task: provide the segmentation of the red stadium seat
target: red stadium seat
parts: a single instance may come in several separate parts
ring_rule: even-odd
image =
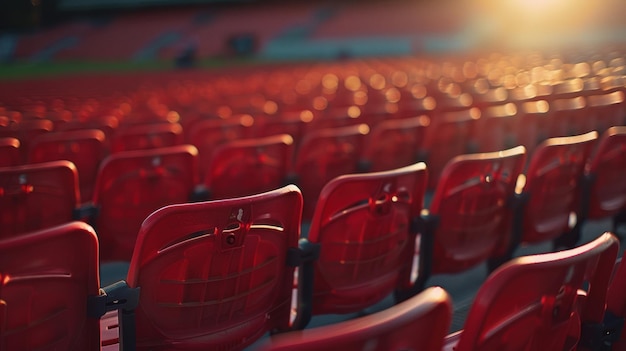
[[[302,198],[298,188],[292,185],[269,192],[246,197],[198,203],[192,203],[167,206],[151,214],[142,225],[130,265],[127,281],[130,288],[140,288],[139,304],[134,314],[123,314],[121,332],[136,336],[136,345],[127,345],[128,339],[122,341],[124,347],[130,346],[139,350],[172,349],[239,350],[252,343],[269,331],[287,331],[297,323],[298,307],[294,292],[295,268],[297,264]],[[111,341],[103,340],[106,345]]]
[[[303,313],[305,324],[311,315],[358,312],[378,302],[396,290],[401,300],[417,281],[413,267],[417,263],[416,252],[416,235],[414,222],[422,209],[427,179],[426,167],[423,162],[409,166],[384,172],[344,175],[330,181],[323,189],[318,200],[307,239],[303,241],[306,249],[319,251],[319,259],[305,265],[301,274],[306,283],[303,288],[306,294],[313,294],[310,299],[305,297],[303,301],[312,301],[312,306],[305,306]]]
[[[521,257],[508,262],[490,275],[480,288],[473,302],[462,331],[447,338],[444,350],[467,351],[496,350],[500,351],[517,350],[574,350],[581,335],[581,321],[602,320],[611,272],[618,252],[619,242],[612,234],[604,234],[592,242],[574,249],[553,253]]]
[[[571,230],[575,227],[571,220],[574,216],[579,219],[581,215],[580,201],[581,193],[581,182],[585,165],[597,140],[597,132],[590,132],[586,134],[568,137],[551,138],[538,145],[530,160],[525,176],[521,178],[516,191],[519,195],[520,202],[516,207],[516,218],[514,226],[514,240],[519,243],[530,244],[554,240],[560,237],[559,241],[565,240],[560,244],[555,241],[555,245],[563,245],[573,247],[578,240],[578,234]]]
[[[197,150],[189,144],[164,148],[122,152],[109,156],[102,162],[94,190],[93,205],[96,213],[92,221],[98,233],[101,247],[101,261],[130,260],[135,244],[135,239],[142,222],[150,213],[163,206],[188,201],[197,182]]]
[[[392,119],[381,122],[372,128],[371,132],[367,137],[363,152],[361,168],[368,171],[385,171],[410,165],[418,161],[425,134],[431,119],[424,115],[418,117],[399,119]]]
[[[208,164],[200,166],[206,171],[200,173],[205,175],[203,181],[204,186],[208,189],[209,199],[218,199],[251,195],[275,189],[285,185],[288,174],[290,172],[293,155],[293,138],[285,134],[259,138],[252,138],[228,142],[217,147],[213,152]]]
[[[111,138],[111,153],[115,153],[124,151],[141,150],[174,146],[182,144],[183,140],[182,128],[180,124],[174,123],[154,123],[152,124],[143,124],[125,127],[117,129]]]
[[[198,121],[192,125],[189,130],[185,131],[187,134],[187,142],[197,147],[199,156],[198,155],[199,164],[204,165],[208,164],[213,152],[218,145],[228,142],[250,137],[251,131],[254,124],[254,119],[249,115],[237,115],[224,120],[220,119]],[[199,177],[204,178],[203,168]]]
[[[480,116],[480,110],[476,108],[467,108],[456,111],[433,115],[430,125],[426,134],[423,146],[425,153],[421,158],[428,164],[429,170],[429,188],[434,189],[439,181],[442,172],[447,162],[456,156],[478,151],[477,144],[473,144],[474,140],[475,127]]]
[[[492,152],[506,149],[521,145],[526,146],[532,141],[528,140],[524,140],[522,137],[521,129],[529,127],[523,125],[515,104],[511,103],[483,107],[476,139],[478,140],[480,152]]]
[[[20,151],[20,142],[18,139],[10,137],[2,137],[0,140],[0,167],[18,166],[21,162]]]
[[[75,165],[68,161],[55,161],[51,162],[20,166],[0,168],[0,238],[12,237],[17,234],[46,228],[72,221],[75,217],[80,197],[78,185],[78,175]]]
[[[516,181],[523,169],[526,156],[524,147],[519,147],[497,152],[463,155],[453,158],[444,169],[428,210],[422,217],[422,253],[424,257],[421,274],[427,279],[430,274],[457,273],[501,255],[511,243],[512,212],[510,207],[514,199]]]
[[[626,127],[612,127],[602,134],[598,142],[597,148],[588,163],[585,172],[583,187],[581,222],[612,217],[614,222],[612,231],[616,232],[618,224],[623,221],[622,216],[626,215],[626,164]]]
[[[294,171],[298,185],[302,190],[304,201],[303,219],[308,221],[312,217],[316,201],[324,185],[333,179],[341,175],[354,173],[358,172],[358,165],[365,141],[365,137],[369,132],[369,127],[363,124],[345,127],[322,129],[310,132],[305,135],[295,156]]]
[[[79,131],[58,132],[48,133],[35,138],[31,143],[29,155],[29,163],[36,163],[57,160],[67,160],[73,162],[78,171],[81,199],[82,202],[91,201],[95,182],[100,163],[105,156],[105,136],[103,132],[99,130],[77,130]]]
[[[96,235],[92,228],[82,222],[73,222],[38,231],[0,240],[0,324],[0,345],[3,350],[100,350],[99,315],[90,315],[89,305],[92,299],[99,295],[98,252],[98,244]]]
[[[35,137],[53,131],[53,122],[46,119],[32,119],[30,120],[24,120],[12,125],[8,128],[0,128],[0,138],[5,137],[12,137],[18,139],[20,142],[20,156],[22,161],[25,163],[28,155],[28,150],[30,150],[30,143]]]
[[[451,320],[452,308],[451,299],[446,291],[438,287],[431,287],[418,295],[380,312],[352,320],[301,331],[296,331],[275,335],[267,342],[259,346],[259,350],[268,351],[288,351],[292,350],[305,351],[328,350],[359,351],[363,350],[374,351],[398,351],[405,350],[440,351]]]

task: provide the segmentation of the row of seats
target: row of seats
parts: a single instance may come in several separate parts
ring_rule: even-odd
[[[443,289],[434,287],[398,300],[398,304],[378,313],[333,325],[297,331],[306,325],[308,312],[317,302],[310,290],[321,279],[335,277],[321,282],[332,286],[351,279],[356,272],[370,274],[371,284],[359,284],[351,289],[339,285],[331,289],[357,300],[349,307],[358,309],[363,297],[383,288],[404,288],[406,271],[397,267],[402,248],[380,256],[383,249],[349,242],[341,249],[333,238],[316,249],[313,238],[298,242],[302,196],[294,185],[270,192],[246,197],[164,207],[150,215],[141,228],[126,280],[100,289],[98,281],[98,237],[90,226],[82,222],[74,222],[32,233],[0,240],[0,326],[0,341],[6,349],[139,350],[172,349],[217,349],[240,350],[260,339],[269,331],[274,334],[257,345],[262,350],[317,350],[322,348],[356,350],[476,350],[622,350],[626,339],[624,331],[626,272],[625,265],[616,265],[619,247],[617,238],[607,233],[587,244],[570,250],[514,259],[493,272],[479,290],[462,331],[446,336],[451,318],[451,299]],[[372,258],[361,262],[364,270],[344,269],[353,264],[350,252],[343,262],[330,262],[338,251],[347,251],[347,246]],[[394,200],[359,205],[377,217],[394,217],[385,210]],[[378,245],[386,248],[404,235],[381,236]],[[374,261],[394,268],[385,275],[377,275]],[[337,227],[331,216],[329,225]]]
[[[559,239],[558,245],[571,246],[578,241],[581,225],[588,219],[615,218],[616,225],[621,222],[626,205],[626,184],[622,175],[626,166],[626,127],[611,127],[599,140],[596,132],[575,136],[548,139],[538,146],[526,165],[527,154],[523,147],[490,153],[468,154],[454,158],[444,168],[429,203],[429,214],[422,217],[421,231],[429,233],[426,237],[452,236],[431,243],[436,257],[445,257],[452,261],[444,267],[433,266],[434,272],[464,269],[488,258],[500,256],[506,261],[520,243],[533,243]],[[92,202],[80,205],[77,168],[70,161],[57,161],[13,167],[0,168],[1,236],[6,237],[77,219],[85,220],[95,226],[100,235],[102,261],[130,260],[135,244],[135,238],[142,221],[153,211],[166,205],[217,198],[238,197],[277,188],[285,184],[284,151],[290,146],[283,135],[267,145],[255,139],[236,141],[237,147],[221,149],[222,161],[216,169],[210,195],[197,181],[197,151],[193,146],[183,145],[157,149],[122,152],[108,158],[99,170]],[[315,223],[315,210],[324,203],[324,189],[341,175],[356,174],[343,156],[325,152],[329,149],[318,139],[297,161],[301,176],[292,180],[301,188],[305,199],[303,219]],[[422,210],[428,182],[423,169],[425,184],[415,193],[416,209],[413,215],[417,217]],[[471,258],[453,252],[469,246],[482,253]],[[359,202],[354,200],[334,209],[338,213]],[[355,190],[353,195],[345,194],[345,198],[374,195],[361,193]],[[332,166],[344,172],[333,173],[324,170]],[[379,173],[363,172],[362,177]]]

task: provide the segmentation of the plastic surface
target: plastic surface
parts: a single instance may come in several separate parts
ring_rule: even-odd
[[[597,219],[610,217],[626,209],[626,127],[613,127],[604,132],[598,142],[598,147],[591,159],[585,172],[591,183],[588,192],[583,200],[583,205],[587,207],[586,219]]]
[[[56,160],[67,160],[73,162],[78,171],[81,199],[82,203],[92,199],[93,191],[100,163],[105,155],[105,136],[103,132],[99,130],[81,130],[79,131],[57,132],[44,134],[34,139],[31,143],[29,155],[29,163],[34,163],[51,161]]]
[[[466,108],[458,111],[435,114],[431,119],[431,123],[426,134],[424,142],[424,149],[426,153],[425,161],[428,165],[429,169],[429,188],[434,189],[437,185],[444,167],[450,160],[456,156],[478,151],[477,146],[473,144],[477,122],[480,117],[480,111],[476,108]]]
[[[288,174],[291,169],[291,164],[293,156],[293,140],[291,136],[284,134],[262,138],[253,138],[229,142],[221,145],[215,149],[209,162],[206,166],[206,171],[201,173],[205,174],[204,184],[209,190],[211,199],[218,199],[251,195],[276,189],[284,185]]]
[[[316,202],[324,185],[334,178],[346,174],[356,173],[358,169],[358,164],[363,148],[366,136],[369,132],[369,127],[364,124],[338,128],[320,129],[306,134],[296,154],[294,167],[298,185],[302,191],[304,199],[303,219],[308,220],[312,217]]]
[[[12,137],[18,139],[20,142],[20,157],[22,161],[26,161],[30,147],[30,142],[37,136],[51,132],[53,129],[53,122],[46,119],[33,119],[29,120],[24,120],[11,125],[7,128],[0,128],[0,138],[5,137]]]
[[[385,171],[410,165],[418,161],[424,138],[427,129],[430,123],[430,119],[426,115],[416,117],[401,119],[392,119],[381,122],[371,129],[371,133],[367,136],[367,140],[364,147],[363,160],[367,162],[369,171]]]
[[[144,124],[119,128],[113,134],[111,138],[111,153],[115,153],[125,151],[142,150],[174,146],[182,144],[183,140],[182,128],[180,124],[174,123],[154,123],[152,124]]]
[[[422,209],[427,179],[426,164],[420,163],[385,172],[345,175],[332,180],[322,189],[308,235],[308,241],[320,245],[319,259],[314,263],[312,314],[356,312],[374,304],[396,290],[407,290],[412,287],[411,274],[415,251],[415,233],[412,224]]]
[[[363,350],[374,351],[396,351],[405,350],[440,351],[451,321],[452,311],[451,299],[447,292],[439,287],[431,287],[420,294],[380,312],[363,317],[335,324],[304,330],[275,335],[266,343],[258,348],[264,351],[287,351],[294,350],[305,351],[328,350],[359,351]]]
[[[574,249],[551,253],[517,258],[502,266],[488,277],[479,290],[466,319],[465,325],[454,350],[458,351],[509,350],[530,350],[545,351],[573,349],[579,337],[581,320],[585,321],[602,320],[607,289],[613,265],[617,256],[619,243],[615,237],[609,234],[604,234],[592,242]],[[586,286],[586,298],[578,301],[578,292]]]
[[[6,238],[17,234],[50,227],[72,221],[75,210],[79,202],[78,177],[76,167],[70,161],[53,161],[44,163],[20,166],[0,168],[0,238]]]
[[[570,215],[574,213],[580,216],[580,201],[581,191],[580,182],[582,178],[585,165],[594,146],[597,135],[596,131],[581,135],[548,139],[538,146],[530,160],[523,188],[517,190],[528,197],[523,207],[523,232],[520,240],[525,243],[535,243],[554,239],[570,231]]]
[[[436,220],[435,226],[427,226],[425,235],[433,239],[432,264],[432,273],[456,273],[467,269],[501,253],[511,242],[512,213],[510,208],[513,198],[517,179],[523,168],[526,156],[524,147],[518,147],[498,152],[462,155],[451,160],[444,169],[432,199],[429,210],[429,220]]]
[[[11,238],[0,240],[0,324],[0,350],[80,350],[91,351],[100,349],[99,319],[87,317],[88,297],[99,295],[98,254],[98,246],[96,234],[87,224],[80,222],[73,222],[63,225]]]
[[[197,182],[197,150],[188,144],[166,148],[121,152],[107,157],[102,163],[97,180],[94,195],[94,205],[99,211],[93,224],[99,236],[101,248],[101,257],[102,261],[121,260],[129,261],[132,254],[136,237],[142,222],[151,213],[162,206],[187,202]]]
[[[19,165],[21,161],[20,156],[20,142],[18,139],[10,137],[0,137],[0,167],[4,167],[15,166]]]
[[[292,185],[273,191],[248,197],[169,206],[153,213],[142,225],[130,265],[127,280],[130,287],[141,287],[140,303],[137,312],[137,349],[142,350],[183,349],[240,350],[270,330],[288,330],[291,326],[294,267],[286,265],[288,250],[296,249],[299,236],[302,200],[299,190]]]
[[[623,320],[626,319],[626,264],[622,256],[617,262],[615,268],[614,273],[607,295],[607,302],[606,311]],[[612,332],[620,333],[619,339],[613,345],[612,350],[616,351],[621,350],[626,350],[626,326],[623,326],[621,330],[613,330]]]
[[[254,124],[254,119],[249,115],[238,115],[225,119],[221,119],[203,120],[195,122],[189,130],[186,130],[187,136],[187,142],[197,147],[199,156],[198,160],[200,165],[206,165],[210,162],[213,152],[217,146],[224,143],[241,139],[248,137]],[[204,167],[202,167],[200,177],[204,179]]]

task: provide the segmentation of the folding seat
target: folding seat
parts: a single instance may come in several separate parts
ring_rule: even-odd
[[[550,104],[545,100],[538,100],[534,101],[517,102],[517,110],[519,122],[516,137],[519,143],[527,148],[528,155],[532,155],[537,145],[544,141],[546,139],[548,139],[549,132],[545,126],[545,120],[550,118]]]
[[[55,126],[55,131],[71,131],[89,129],[98,129],[104,132],[107,142],[119,127],[119,121],[117,117],[113,116],[103,116],[99,118],[93,118],[82,120],[71,120],[64,123],[60,123],[56,128]]]
[[[466,109],[438,114],[434,114],[425,137],[423,146],[424,154],[419,158],[428,164],[429,170],[429,188],[434,189],[439,181],[442,171],[447,162],[456,156],[469,153],[473,153],[478,151],[478,144],[474,138],[477,122],[481,115],[480,109],[475,108],[466,108]]]
[[[202,183],[208,192],[208,199],[218,199],[245,196],[268,191],[285,185],[290,171],[293,157],[293,138],[286,134],[261,138],[250,138],[228,142],[216,147],[208,163],[199,167],[205,170],[200,172],[205,175]]]
[[[553,243],[557,247],[561,245],[572,247],[578,240],[579,233],[571,230],[575,228],[574,219],[580,218],[581,214],[580,200],[581,194],[581,181],[584,169],[597,139],[597,132],[590,132],[582,135],[547,139],[537,147],[530,160],[527,170],[518,183],[516,191],[518,200],[515,206],[514,240],[513,245],[521,244],[531,244],[559,239]]]
[[[598,95],[593,95],[588,97],[587,118],[594,124],[594,129],[601,133],[613,126],[621,126],[625,125],[626,119],[626,103],[624,99],[624,93],[621,91],[614,91],[614,92]]]
[[[67,160],[73,162],[78,171],[79,182],[81,198],[81,202],[91,201],[97,174],[100,163],[105,156],[105,135],[101,130],[83,130],[49,133],[36,137],[31,143],[29,154],[29,163],[36,163],[57,160]]]
[[[585,168],[582,188],[581,213],[580,223],[589,220],[594,220],[613,217],[613,231],[616,232],[617,226],[625,220],[626,210],[626,127],[611,127],[600,136],[597,147]]]
[[[20,152],[20,142],[18,139],[10,137],[2,137],[0,140],[0,167],[16,166],[21,163]]]
[[[0,342],[0,347],[5,350],[100,350],[99,316],[91,313],[90,306],[95,298],[99,297],[98,246],[96,234],[90,226],[83,222],[73,222],[21,235],[0,239]]]
[[[130,260],[138,231],[143,220],[154,210],[167,205],[188,202],[197,183],[197,149],[190,145],[180,145],[171,147],[121,152],[109,156],[103,160],[98,173],[91,207],[84,210],[91,215],[90,221],[98,232],[100,243],[102,261]]]
[[[499,256],[507,249],[512,240],[511,236],[512,216],[511,206],[514,200],[516,180],[521,173],[525,164],[526,154],[523,145],[514,148],[497,152],[461,155],[454,158],[446,165],[435,190],[428,210],[422,213],[420,228],[422,247],[420,251],[421,262],[420,267],[423,284],[433,274],[458,273]]]
[[[322,129],[309,132],[303,138],[295,157],[293,174],[296,178],[296,183],[302,191],[304,199],[303,219],[307,221],[311,219],[316,202],[321,190],[326,183],[338,176],[357,172],[360,158],[364,148],[365,137],[369,132],[369,127],[363,124],[345,127]]]
[[[179,145],[183,143],[183,133],[181,125],[176,123],[153,123],[151,124],[142,124],[120,128],[115,131],[111,138],[111,153],[115,153],[125,151],[141,150],[174,146]]]
[[[219,145],[227,142],[245,138],[252,136],[252,132],[254,125],[254,119],[249,115],[243,115],[233,116],[227,119],[203,120],[194,124],[191,130],[187,131],[187,142],[195,146],[198,150],[198,158],[200,166],[208,163],[215,148]],[[203,178],[204,174],[199,174]]]
[[[480,152],[491,152],[511,148],[520,145],[525,145],[526,140],[521,139],[524,134],[519,131],[526,126],[523,126],[515,104],[511,103],[495,105],[488,106],[483,108],[479,122],[479,126],[477,129],[476,138],[479,144],[479,148]]]
[[[426,351],[440,351],[451,320],[452,310],[451,299],[447,292],[439,287],[431,287],[418,295],[380,312],[356,319],[315,328],[289,332],[275,335],[259,346],[259,350],[267,351],[296,350],[302,351],[331,350],[358,351],[362,350],[381,351],[417,350]]]
[[[392,119],[381,122],[371,129],[371,133],[367,136],[361,161],[361,169],[367,171],[381,171],[394,169],[410,165],[418,161],[421,154],[422,143],[431,119],[425,115],[420,116],[401,119]]]
[[[139,302],[136,310],[122,309],[120,334],[132,336],[121,341],[124,349],[153,350],[189,349],[198,350],[240,350],[270,331],[286,331],[298,325],[299,312],[298,291],[294,285],[295,267],[299,265],[298,241],[300,233],[302,198],[297,187],[291,185],[268,192],[246,197],[167,206],[152,213],[142,224],[128,272],[127,283],[130,289],[139,289]],[[103,340],[103,344],[110,344],[112,340]]]
[[[273,116],[268,116],[260,120],[258,124],[254,126],[256,137],[262,137],[283,134],[288,134],[293,137],[295,146],[300,142],[303,136],[309,128],[310,123],[314,120],[314,113],[309,110],[299,110],[295,111],[286,111]]]
[[[418,278],[414,266],[416,262],[416,235],[414,223],[422,209],[427,179],[426,167],[423,162],[402,168],[381,172],[343,175],[332,180],[325,185],[319,196],[307,238],[301,241],[304,250],[312,251],[311,256],[320,256],[316,261],[305,264],[302,271],[304,293],[309,294],[303,300],[313,302],[303,308],[303,322],[307,323],[312,315],[335,313],[341,314],[358,312],[378,302],[390,294],[396,292],[396,299],[400,300],[406,297]]]
[[[587,244],[570,250],[516,258],[494,271],[481,286],[469,311],[463,330],[446,338],[444,350],[466,351],[499,350],[505,351],[510,350],[562,350],[585,349],[581,339],[581,321],[602,320],[610,277],[617,254],[619,242],[613,235],[606,233]]]
[[[76,168],[71,162],[63,160],[27,165],[0,168],[0,238],[12,237],[16,234],[37,230],[72,221],[75,216],[80,197],[78,185],[78,176]]]
[[[27,161],[28,151],[30,148],[30,143],[35,137],[53,131],[53,122],[46,119],[35,119],[33,120],[25,120],[13,125],[6,129],[0,129],[0,137],[12,137],[18,139],[20,142],[20,157],[23,163]]]
[[[538,128],[548,131],[548,137],[559,137],[576,135],[589,132],[595,130],[595,123],[591,117],[589,119],[587,103],[585,97],[577,97],[575,98],[554,100],[550,105],[552,109],[550,116],[539,124]]]

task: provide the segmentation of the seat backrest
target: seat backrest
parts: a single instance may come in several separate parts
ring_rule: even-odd
[[[447,292],[439,287],[431,287],[419,294],[387,309],[364,317],[315,328],[274,335],[265,343],[259,346],[259,350],[270,351],[282,351],[297,350],[301,351],[330,350],[359,351],[363,350],[374,351],[398,351],[405,350],[440,351],[451,321],[452,311],[451,299]]]
[[[568,137],[551,138],[538,145],[530,160],[525,176],[525,183],[522,188],[516,191],[526,194],[527,199],[523,207],[523,231],[521,241],[527,243],[533,243],[552,240],[562,235],[570,230],[570,217],[572,213],[580,215],[580,195],[581,191],[580,182],[582,178],[585,165],[590,155],[597,137],[597,132],[590,132],[585,134]]]
[[[602,133],[612,126],[619,126],[624,124],[624,109],[625,103],[624,92],[620,91],[614,91],[597,95],[592,95],[587,98],[588,104],[587,111],[587,117],[595,125],[595,129],[600,133]]]
[[[149,214],[161,207],[177,203],[187,202],[197,182],[197,150],[192,145],[182,145],[165,148],[122,152],[108,156],[102,163],[98,175],[94,192],[93,202],[98,210],[94,225],[100,238],[101,256],[102,261],[119,260],[130,260],[141,223]]]
[[[105,156],[105,136],[103,132],[99,130],[77,130],[79,131],[58,132],[48,133],[37,137],[31,142],[29,154],[29,163],[35,163],[59,160],[67,160],[73,162],[78,171],[81,197],[82,202],[91,200],[98,170],[100,163]]]
[[[99,293],[98,246],[96,234],[90,226],[82,222],[73,222],[38,231],[0,240],[0,332],[0,350],[100,350],[99,318],[89,318],[87,309],[89,296],[96,297]]]
[[[595,219],[611,217],[626,208],[626,157],[626,127],[622,126],[618,127],[612,127],[603,133],[598,142],[598,146],[589,163],[586,170],[586,174],[591,182],[587,195],[582,202],[582,206],[587,206],[585,216],[590,219]]]
[[[168,206],[151,214],[142,225],[130,265],[127,279],[130,287],[141,287],[140,300],[136,318],[137,349],[170,347],[214,350],[241,349],[271,330],[288,330],[294,322],[292,314],[292,299],[295,267],[289,264],[288,253],[297,250],[301,215],[302,197],[297,187],[291,185],[273,191],[247,197]]]
[[[516,181],[524,166],[526,153],[523,145],[514,148],[497,152],[462,155],[454,158],[446,165],[433,195],[426,220],[435,222],[425,227],[425,235],[432,239],[432,265],[428,267],[434,273],[456,273],[467,269],[501,253],[510,244],[512,221],[511,203],[513,199]]]
[[[213,152],[209,162],[205,167],[203,184],[209,189],[210,199],[216,199],[245,196],[276,189],[284,185],[288,174],[291,169],[291,164],[293,156],[293,138],[285,134],[259,138],[251,138],[229,142],[218,146]]]
[[[198,158],[200,165],[205,165],[209,163],[213,152],[217,146],[224,143],[242,139],[250,136],[250,131],[254,124],[254,117],[244,114],[233,116],[227,119],[211,119],[198,121],[192,125],[191,130],[185,131],[187,136],[187,142],[197,147],[199,155]],[[201,172],[201,179],[205,175]],[[203,172],[203,168],[199,171]]]
[[[617,256],[619,241],[612,234],[604,234],[588,244],[569,250],[552,253],[520,257],[508,262],[492,273],[480,288],[471,307],[455,351],[503,350],[563,350],[575,345],[580,335],[580,319],[586,320],[593,319],[601,321],[604,310],[607,289],[613,265]],[[587,292],[584,301],[577,298],[581,288]]]
[[[492,152],[511,148],[519,145],[523,145],[524,140],[519,136],[520,129],[527,127],[521,124],[521,118],[517,111],[516,104],[508,102],[496,105],[485,106],[482,111],[477,130],[476,137],[479,142],[479,148],[480,152]]]
[[[21,161],[25,162],[27,158],[30,147],[30,142],[37,136],[51,132],[53,129],[53,122],[46,119],[31,119],[27,120],[23,120],[18,123],[11,125],[10,128],[4,129],[0,129],[0,137],[12,137],[18,139],[20,142],[20,155]]]
[[[473,145],[475,129],[481,114],[480,110],[476,108],[467,108],[457,111],[444,112],[439,114],[434,114],[431,119],[431,123],[426,134],[423,146],[426,154],[426,162],[429,168],[429,188],[434,189],[437,185],[444,167],[453,158],[457,156],[478,151],[477,146]]]
[[[76,168],[73,163],[65,160],[19,166],[0,168],[0,238],[5,238],[17,234],[45,228],[72,221],[74,214],[79,202],[78,176]]]
[[[425,115],[415,117],[400,119],[391,119],[383,121],[374,126],[368,136],[363,153],[362,158],[367,164],[367,171],[383,171],[390,170],[410,165],[418,161],[418,159],[426,131],[430,122],[430,118]]]
[[[607,295],[607,301],[605,319],[605,323],[609,327],[620,327],[620,323],[619,322],[615,325],[608,325],[611,319],[616,320],[622,322],[621,329],[616,330],[604,329],[614,334],[619,333],[619,339],[613,341],[613,346],[612,350],[622,350],[626,349],[626,325],[623,324],[626,317],[626,264],[622,256],[616,262],[611,283],[610,284]]]
[[[18,139],[10,137],[0,137],[0,167],[18,166],[21,162],[20,153],[20,142]]]
[[[369,127],[364,124],[343,127],[314,130],[305,135],[295,156],[294,167],[298,185],[302,191],[304,199],[303,219],[309,220],[312,216],[316,201],[324,185],[338,176],[357,172],[359,159],[362,152],[366,136],[369,132]]]
[[[312,314],[357,312],[376,303],[396,290],[409,290],[414,282],[411,276],[415,250],[415,235],[413,223],[422,209],[427,179],[426,164],[420,163],[406,167],[383,172],[344,175],[330,181],[323,189],[318,200],[308,236],[308,241],[319,246],[319,257],[313,264],[315,269],[310,278],[307,269],[303,274],[309,282],[313,279]]]
[[[125,151],[141,150],[157,148],[174,146],[182,144],[183,140],[182,128],[180,124],[176,123],[150,123],[118,128],[113,134],[111,138],[111,153],[115,153]]]

